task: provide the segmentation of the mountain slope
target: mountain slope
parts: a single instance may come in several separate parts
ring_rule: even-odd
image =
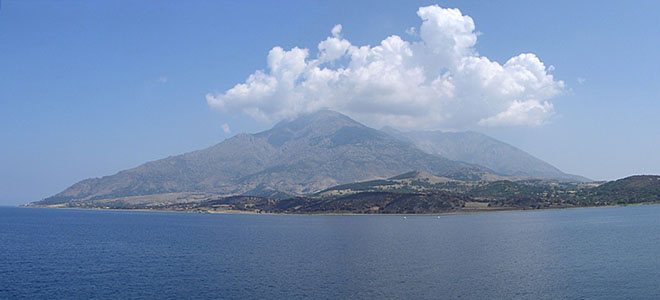
[[[387,127],[382,130],[402,140],[413,144],[425,152],[442,156],[450,159],[484,166],[504,175],[510,176],[543,178],[572,181],[585,182],[590,180],[583,177],[564,173],[555,167],[517,148],[477,132],[458,132],[424,131],[402,132]]]
[[[463,180],[479,180],[490,175],[492,171],[479,166],[450,160],[439,156],[426,153],[409,144],[380,131],[365,126],[341,114],[326,110],[303,116],[295,120],[281,122],[269,130],[255,134],[241,134],[205,149],[146,163],[136,168],[119,172],[114,175],[83,180],[60,193],[44,200],[43,204],[54,204],[75,201],[91,201],[114,198],[171,193],[204,193],[220,195],[238,194],[281,198],[290,195],[302,195],[312,193],[339,184],[392,176],[414,170],[424,170],[436,175]]]
[[[652,202],[660,202],[660,176],[654,175],[636,175],[613,181],[607,182],[594,188],[584,191],[580,194],[585,204],[592,205],[595,203],[602,204],[626,204]]]

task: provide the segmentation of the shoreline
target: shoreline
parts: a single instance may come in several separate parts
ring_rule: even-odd
[[[552,211],[576,209],[602,208],[623,207],[631,207],[653,205],[660,205],[660,202],[649,202],[647,203],[642,203],[593,206],[567,207],[559,207],[535,209],[506,208],[500,209],[481,209],[457,211],[438,212],[430,213],[384,214],[352,213],[348,212],[344,213],[274,213],[270,213],[236,210],[214,211],[196,211],[178,210],[156,209],[147,209],[139,208],[135,209],[125,208],[119,208],[115,209],[111,208],[71,207],[58,207],[52,206],[30,205],[7,206],[7,207],[24,208],[37,208],[60,209],[96,211],[110,211],[133,212],[178,213],[203,214],[234,215],[278,215],[301,216],[432,216],[455,215],[485,214],[490,213],[521,212],[531,212]]]

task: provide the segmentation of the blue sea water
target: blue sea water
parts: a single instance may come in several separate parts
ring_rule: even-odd
[[[78,299],[83,298],[144,299],[163,298],[180,299],[533,299],[660,299],[660,206],[646,206],[439,216],[316,216],[294,215],[231,215],[20,208],[0,207],[0,299]]]

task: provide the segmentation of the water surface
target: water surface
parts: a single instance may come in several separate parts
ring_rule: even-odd
[[[279,215],[232,215],[19,208],[0,207],[0,299],[69,298],[162,298],[295,299],[299,298],[382,299],[477,299],[481,298],[536,299],[660,299],[660,206],[637,206],[525,212],[431,216],[329,216]]]

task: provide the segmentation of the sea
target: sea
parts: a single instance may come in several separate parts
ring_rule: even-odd
[[[455,215],[392,216],[374,215],[353,216],[293,215],[243,215],[0,207],[0,299],[660,299],[660,205],[510,212]]]

